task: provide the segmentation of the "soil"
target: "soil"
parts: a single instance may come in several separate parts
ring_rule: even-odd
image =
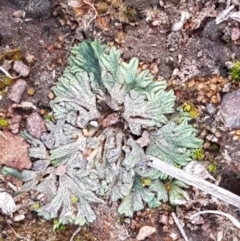
[[[29,88],[34,88],[34,95],[24,94],[22,100],[32,103],[36,106],[39,113],[49,111],[50,92],[51,88],[61,75],[66,64],[68,52],[71,46],[85,38],[97,38],[103,43],[116,46],[122,50],[122,58],[127,60],[133,57],[139,57],[141,69],[149,67],[151,72],[156,75],[156,79],[168,79],[169,88],[173,88],[178,94],[177,105],[190,101],[199,111],[199,116],[192,122],[198,130],[199,137],[205,130],[204,141],[204,159],[202,163],[215,165],[217,170],[211,174],[219,180],[220,186],[240,196],[239,162],[240,152],[240,140],[233,137],[234,133],[225,128],[217,115],[210,115],[206,109],[207,104],[211,102],[211,96],[204,102],[196,98],[197,89],[191,88],[189,83],[193,80],[196,86],[201,82],[205,83],[220,75],[231,86],[225,93],[222,86],[216,94],[219,99],[214,104],[218,110],[223,94],[239,88],[238,84],[232,84],[228,77],[228,70],[225,63],[234,59],[240,59],[240,40],[231,41],[231,29],[240,27],[240,23],[230,20],[217,25],[215,19],[217,14],[225,9],[225,4],[220,1],[214,0],[207,4],[208,1],[165,1],[165,5],[159,6],[159,1],[127,1],[128,7],[136,11],[135,15],[122,23],[116,18],[112,17],[109,21],[106,30],[94,20],[88,29],[84,29],[78,21],[73,19],[73,15],[68,15],[71,11],[66,11],[61,4],[67,1],[5,0],[0,0],[0,53],[4,52],[7,46],[20,49],[22,53],[22,60],[30,69],[30,75],[25,78]],[[189,239],[193,241],[212,240],[224,241],[233,240],[240,240],[240,232],[229,220],[213,215],[205,215],[203,220],[195,224],[191,223],[187,217],[192,210],[222,210],[240,219],[239,215],[234,208],[200,193],[189,187],[189,197],[198,197],[195,203],[189,206],[181,206],[175,207],[165,204],[158,209],[152,210],[146,209],[142,212],[136,213],[133,218],[118,217],[115,204],[104,205],[95,207],[98,218],[94,223],[84,228],[76,235],[74,240],[97,240],[101,241],[136,240],[136,235],[142,226],[148,225],[156,228],[157,232],[145,239],[146,241],[165,240],[184,240],[170,214],[175,211],[182,223]],[[77,227],[69,225],[60,231],[53,231],[53,222],[49,222],[37,217],[32,208],[33,201],[30,193],[16,202],[21,207],[17,214],[25,214],[24,220],[16,223],[9,217],[2,216],[0,220],[0,241],[37,240],[62,241],[70,239]],[[170,27],[180,19],[180,10],[189,10],[197,22],[192,18],[184,24],[182,31],[173,32]],[[7,94],[0,99],[0,110],[8,110],[12,104]],[[16,23],[11,15],[18,10],[26,10],[26,16]],[[20,127],[25,129],[25,119],[32,112],[28,110],[21,110],[20,114],[24,117]],[[12,193],[5,181],[18,182],[12,179],[0,181],[0,187]],[[158,13],[152,17],[150,10],[159,9]],[[26,60],[28,55],[33,56],[33,61]],[[209,140],[208,135],[212,135],[216,138]],[[102,22],[106,16],[101,14]],[[221,135],[215,135],[218,130]],[[80,24],[76,29],[76,22]],[[62,19],[68,20],[63,23]]]

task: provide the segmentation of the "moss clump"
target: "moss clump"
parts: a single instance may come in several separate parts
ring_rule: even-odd
[[[240,79],[240,61],[235,61],[232,66],[230,72],[231,79],[234,81],[238,81],[239,83]]]
[[[4,51],[0,52],[0,61],[5,60],[3,59],[15,60],[13,61],[21,60],[22,58],[22,53],[20,49],[16,47],[17,48],[6,48]]]
[[[15,61],[23,59],[22,58],[22,53],[20,49],[18,48],[10,48],[12,49],[7,49],[5,53],[5,58],[10,59]]]
[[[96,6],[96,11],[97,9],[98,14],[103,14],[107,12],[109,8],[109,5],[107,3],[103,2],[99,2]]]
[[[128,23],[133,20],[134,16],[136,15],[136,13],[135,9],[130,7],[125,4],[123,0],[114,0],[110,1],[106,0],[100,0],[96,5],[96,9],[99,15],[100,14],[109,14],[110,18],[113,19],[120,21],[122,23]]]
[[[0,79],[0,90],[4,90],[6,86],[5,85]]]
[[[0,80],[5,86],[10,86],[12,83],[12,79],[7,76],[3,76]]]
[[[210,164],[207,168],[209,172],[214,173],[216,173],[217,167],[215,165],[211,164]]]
[[[12,79],[6,76],[1,76],[0,79],[0,91],[2,91],[6,90],[6,87],[11,85],[12,81]]]
[[[202,149],[197,149],[193,151],[192,154],[192,159],[195,160],[202,160],[204,158],[204,154]]]
[[[188,116],[193,119],[197,117],[199,113],[198,114],[198,110],[194,107],[193,103],[192,103],[189,101],[185,102],[182,106],[182,108],[183,112],[186,112],[190,115]]]
[[[8,121],[6,119],[2,118],[0,118],[0,128],[3,128],[8,126]]]

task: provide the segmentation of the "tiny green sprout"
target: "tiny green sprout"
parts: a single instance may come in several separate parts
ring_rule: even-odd
[[[191,158],[192,156],[192,159],[198,160],[202,160],[204,158],[204,154],[202,149],[200,147],[199,149],[195,149],[192,153]]]
[[[8,126],[8,121],[6,119],[2,118],[0,118],[0,128],[3,128]]]
[[[124,217],[122,216],[120,216],[118,222],[119,220],[119,224],[122,225],[124,224]]]
[[[183,120],[181,117],[177,117],[175,120],[176,124],[181,124]]]
[[[88,126],[87,124],[86,129],[88,132],[91,130],[91,126],[89,125]]]
[[[50,114],[46,114],[42,117],[47,121],[53,121],[53,116]]]
[[[214,173],[216,172],[216,166],[212,164],[210,164],[207,168],[209,172]]]
[[[128,8],[123,12],[126,18],[130,18],[134,17],[134,16],[136,13],[134,9],[132,8]]]
[[[60,231],[64,229],[65,229],[65,225],[59,222],[59,220],[55,219],[54,218],[53,225],[53,230],[56,231]]]
[[[142,178],[141,181],[143,187],[146,186],[150,186],[151,182],[151,180],[147,178]]]
[[[182,168],[180,167],[182,166],[176,163],[173,165],[178,168]]]
[[[72,196],[71,199],[72,204],[73,204],[77,203],[78,199],[76,196]]]
[[[37,202],[33,204],[33,208],[36,212],[40,207],[40,204]]]
[[[232,66],[230,70],[230,75],[233,81],[235,81],[239,82],[240,80],[240,61],[235,61]]]

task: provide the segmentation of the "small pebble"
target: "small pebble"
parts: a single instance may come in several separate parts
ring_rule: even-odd
[[[191,80],[187,83],[189,88],[193,87],[195,84],[195,80],[193,79]]]
[[[198,52],[197,55],[198,58],[202,57],[203,53],[202,50]]]
[[[157,74],[159,70],[157,65],[155,64],[151,69],[151,73],[154,75],[156,75]]]
[[[179,239],[179,234],[176,232],[172,232],[169,234],[169,238],[170,237],[172,241],[175,241]]]
[[[56,175],[61,176],[63,176],[66,172],[66,166],[61,164],[57,166],[55,171]]]
[[[236,130],[235,134],[239,136],[240,136],[240,130]]]
[[[33,112],[27,119],[27,121],[26,128],[29,134],[38,139],[41,137],[42,133],[46,131],[45,123],[44,122],[40,115],[36,112]]]
[[[43,116],[47,114],[47,111],[45,109],[41,109],[40,112],[41,115]]]
[[[18,215],[14,217],[13,218],[14,223],[15,222],[19,222],[25,219],[25,215],[21,214],[23,215]]]
[[[21,100],[23,94],[27,87],[27,84],[25,80],[21,79],[19,79],[12,87],[9,95],[9,99],[14,102],[19,103]]]
[[[208,149],[211,145],[208,141],[204,143],[203,147],[204,149]]]
[[[25,65],[22,61],[15,61],[13,67],[13,69],[23,77],[27,77],[29,75],[30,71],[29,67]]]
[[[210,116],[206,116],[205,115],[204,120],[207,126],[211,127],[213,124],[213,120]]]
[[[215,134],[216,137],[219,138],[223,135],[221,133],[217,131]]]
[[[205,84],[201,82],[196,84],[196,89],[199,90],[203,89],[205,86]]]
[[[204,96],[203,95],[199,95],[197,98],[197,101],[200,102],[204,99]]]
[[[54,47],[57,49],[62,49],[62,44],[60,43],[55,43]]]
[[[218,143],[218,140],[214,135],[210,134],[205,138],[208,140],[212,142]]]
[[[36,91],[32,88],[28,88],[27,91],[27,92],[29,96],[33,96],[35,92]]]
[[[175,223],[173,218],[170,216],[169,219],[168,224],[170,225],[174,225],[174,223]]]
[[[156,26],[160,25],[160,21],[159,20],[155,20],[152,22],[152,26]]]
[[[212,103],[210,103],[206,105],[206,109],[208,113],[208,114],[212,115],[216,114],[217,110],[216,106]]]
[[[231,29],[231,40],[233,41],[237,41],[240,37],[240,32],[239,28],[234,27],[234,28]]]
[[[53,92],[49,92],[48,94],[48,98],[51,100],[52,100],[56,97],[55,96]]]
[[[215,84],[210,84],[209,86],[211,90],[215,91],[216,89],[217,91],[217,85]]]
[[[130,218],[126,218],[125,220],[124,218],[124,222],[127,224],[130,224],[131,223],[131,219]]]
[[[211,98],[213,94],[212,92],[207,92],[206,95],[208,98]]]
[[[16,10],[12,15],[13,18],[25,18],[26,12],[22,10]]]
[[[28,52],[27,53],[25,57],[26,61],[30,64],[34,62],[36,60],[35,57]]]
[[[58,38],[58,39],[60,42],[64,42],[65,38],[64,36],[60,35]]]
[[[217,96],[215,95],[211,97],[211,101],[215,104],[217,104],[219,102]]]
[[[224,95],[223,99],[221,103],[220,110],[220,114],[222,119],[225,126],[230,128],[233,129],[239,129],[240,127],[240,105],[239,107],[240,99],[240,90],[238,89],[228,94]]]
[[[164,225],[163,228],[163,232],[168,232],[169,230],[169,226],[168,225]]]
[[[40,200],[44,198],[45,196],[46,195],[42,193],[40,194],[35,198],[38,200]]]
[[[200,134],[200,138],[202,139],[206,137],[207,135],[207,130],[205,128]]]
[[[202,103],[206,104],[208,101],[207,97],[206,99],[205,97],[202,101]]]
[[[239,139],[240,137],[236,135],[234,135],[232,139],[234,140],[234,141]]]
[[[168,224],[168,215],[162,214],[159,220],[159,223],[166,225]]]

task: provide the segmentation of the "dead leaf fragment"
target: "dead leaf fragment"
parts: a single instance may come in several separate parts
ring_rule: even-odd
[[[15,135],[8,131],[3,131],[3,135],[7,138],[5,138],[2,136],[0,136],[0,151],[1,149],[0,156],[0,163],[9,167],[15,168],[21,171],[23,169],[30,169],[32,164],[28,156],[28,150],[29,146],[22,137]]]
[[[108,16],[104,17],[100,17],[98,16],[96,20],[98,26],[101,30],[105,31],[109,30],[108,23],[109,25],[110,18]]]
[[[104,127],[108,127],[112,125],[117,123],[119,120],[119,114],[115,113],[111,114],[109,114],[102,122],[102,126]]]
[[[143,226],[140,230],[136,238],[136,240],[144,240],[145,238],[150,236],[151,235],[155,232],[156,232],[156,228],[155,227],[147,226]]]

